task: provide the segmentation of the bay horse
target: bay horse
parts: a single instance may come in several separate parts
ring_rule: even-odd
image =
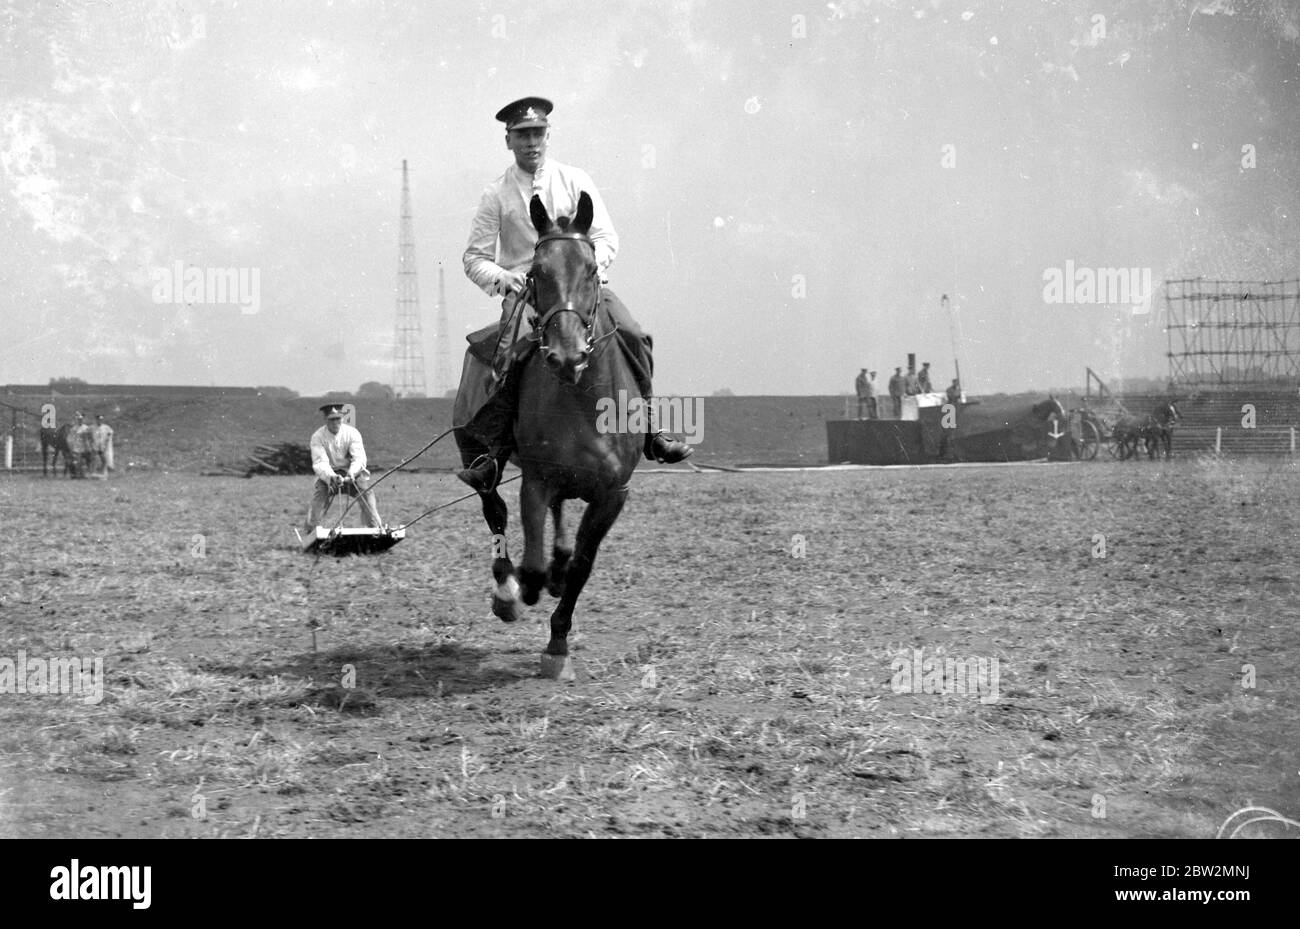
[[[51,466],[57,476],[59,455],[63,455],[66,475],[70,477],[77,477],[77,466],[69,439],[73,427],[69,422],[55,428],[40,428],[40,438],[42,457],[42,474],[47,477]],[[48,455],[52,448],[54,456],[47,466]]]
[[[1139,416],[1123,416],[1114,425],[1111,432],[1120,448],[1120,459],[1137,458],[1140,443],[1144,443],[1149,459],[1154,460],[1161,449],[1166,459],[1171,458],[1173,427],[1182,420],[1173,400],[1167,400],[1157,405],[1152,413]]]
[[[522,606],[536,604],[543,589],[560,600],[550,618],[550,638],[541,659],[543,675],[570,681],[575,677],[567,640],[576,602],[590,575],[598,548],[626,504],[629,481],[643,451],[644,434],[601,430],[598,426],[599,399],[640,396],[631,366],[613,336],[616,328],[603,303],[613,296],[602,291],[593,243],[587,236],[593,217],[592,198],[582,191],[575,216],[553,222],[537,195],[530,201],[530,218],[539,236],[529,277],[537,315],[527,359],[517,368],[519,400],[514,432],[521,475],[520,504],[525,543],[522,563],[516,571],[504,542],[508,511],[496,489],[480,494],[484,515],[493,536],[493,613],[508,623],[522,618]],[[573,541],[569,539],[563,513],[564,501],[582,498],[587,504]],[[459,428],[455,437],[466,467],[486,449],[478,438]],[[553,518],[554,538],[549,565],[545,553],[546,513]]]

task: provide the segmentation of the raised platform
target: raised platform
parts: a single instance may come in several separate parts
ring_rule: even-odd
[[[906,465],[963,462],[1001,462],[1027,459],[1009,427],[963,435],[961,430],[942,430],[938,414],[929,417],[923,409],[920,420],[833,420],[827,422],[828,460],[831,464],[844,462],[867,465]]]

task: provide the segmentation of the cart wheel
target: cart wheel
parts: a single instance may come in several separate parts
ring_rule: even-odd
[[[1096,457],[1100,440],[1099,432],[1095,424],[1087,420],[1080,422],[1081,430],[1081,443],[1080,456],[1082,460],[1092,460]]]

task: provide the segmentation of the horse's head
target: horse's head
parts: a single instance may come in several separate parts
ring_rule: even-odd
[[[539,314],[536,326],[541,343],[542,356],[550,370],[563,380],[577,385],[589,363],[594,343],[594,325],[599,295],[599,271],[592,242],[587,236],[593,217],[593,204],[589,195],[584,191],[579,195],[578,211],[572,219],[562,218],[553,223],[539,197],[534,195],[530,203],[530,215],[539,236],[531,271],[535,291],[534,304]]]
[[[1058,419],[1063,421],[1068,418],[1063,405],[1050,393],[1048,399],[1040,402],[1031,408],[1031,412],[1037,419],[1048,420],[1054,416]]]

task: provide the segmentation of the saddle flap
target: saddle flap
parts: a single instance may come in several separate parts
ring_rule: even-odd
[[[466,336],[470,353],[485,364],[490,366],[493,361],[495,346],[500,334],[500,322],[495,322]]]

